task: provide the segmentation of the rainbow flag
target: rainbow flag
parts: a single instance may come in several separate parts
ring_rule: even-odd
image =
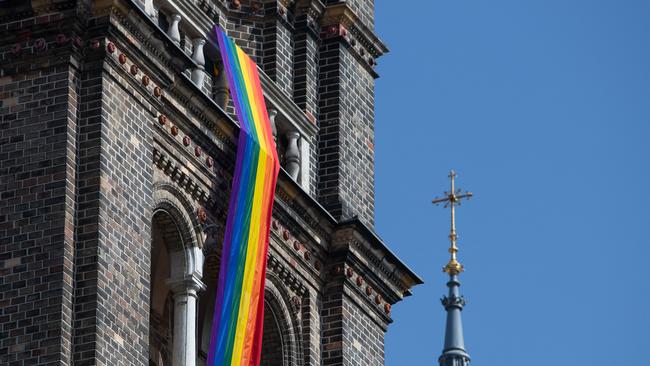
[[[269,229],[279,166],[277,153],[255,63],[217,26],[215,31],[228,80],[230,91],[240,125],[235,171],[233,177],[229,207],[223,244],[222,255],[207,366],[240,366],[259,365],[263,330],[265,273],[268,248]]]

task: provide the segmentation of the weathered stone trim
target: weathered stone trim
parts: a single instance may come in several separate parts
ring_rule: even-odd
[[[156,166],[160,169],[184,190],[188,194],[194,199],[202,203],[206,203],[209,194],[186,172],[184,167],[179,167],[172,159],[165,155],[158,149],[154,148],[153,161]]]
[[[158,182],[154,183],[153,204],[153,216],[159,211],[163,211],[169,215],[175,222],[179,230],[183,242],[182,243],[184,248],[194,246],[203,247],[203,238],[201,226],[194,213],[196,210],[192,204],[185,198],[183,193],[176,187],[168,183]]]
[[[307,292],[307,286],[304,285],[302,280],[295,275],[293,270],[290,269],[286,266],[273,254],[270,251],[269,253],[267,265],[268,269],[278,277],[289,289],[297,294],[297,295],[302,296]]]
[[[283,281],[273,273],[267,273],[265,285],[265,302],[270,306],[273,313],[277,315],[283,339],[288,341],[286,345],[285,354],[283,354],[283,358],[286,365],[303,365],[302,358],[303,353],[302,340],[299,335],[302,333],[300,320],[296,311],[292,311],[293,307],[288,301],[292,298],[291,294],[283,288],[282,283]],[[267,313],[265,316],[271,315]]]
[[[388,49],[384,43],[379,39],[373,31],[359,21],[357,16],[345,2],[341,2],[334,5],[330,5],[326,7],[321,20],[321,25],[325,27],[333,25],[342,25],[346,28],[350,29],[369,52],[375,57],[379,57],[388,51]]]

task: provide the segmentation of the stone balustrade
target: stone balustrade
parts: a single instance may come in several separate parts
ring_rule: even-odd
[[[203,38],[199,37],[193,39],[193,45],[192,58],[195,63],[196,61],[197,67],[192,70],[192,81],[198,86],[202,86],[203,84],[205,73],[205,57],[203,48],[207,41]]]
[[[287,145],[285,154],[284,159],[285,160],[284,164],[285,168],[289,174],[293,179],[297,181],[300,171],[300,153],[299,149],[298,144],[300,138],[300,134],[296,131],[290,131],[285,134],[287,141]]]
[[[203,13],[192,11],[191,5],[171,0],[144,0],[144,12],[157,22],[172,41],[191,58],[195,65],[189,72],[191,81],[224,110],[228,110],[230,99],[226,76],[220,58],[216,40],[212,39],[212,25],[210,20],[197,18]],[[280,155],[282,167],[287,171],[288,175],[309,193],[310,174],[314,174],[310,168],[310,156],[315,153],[315,139],[317,128],[286,94],[282,93],[272,80],[261,70],[262,86],[267,103],[272,129]],[[214,70],[206,70],[206,57],[210,57]]]

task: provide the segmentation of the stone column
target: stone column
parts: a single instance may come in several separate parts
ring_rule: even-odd
[[[285,167],[287,171],[292,178],[297,181],[298,176],[300,171],[300,151],[298,147],[298,142],[300,138],[300,133],[296,131],[291,131],[286,134],[287,142],[287,146],[285,154]]]
[[[311,170],[310,166],[311,162],[310,160],[311,148],[310,139],[302,137],[299,144],[301,158],[300,159],[300,179],[299,183],[305,191],[310,192],[310,180]]]
[[[277,142],[277,128],[276,124],[275,119],[278,113],[277,109],[273,108],[274,107],[269,107],[267,110],[269,117],[271,127],[274,140],[275,141]]]
[[[145,0],[144,3],[144,9],[147,15],[151,16],[149,17],[154,17],[156,16],[156,12],[154,7],[153,0]]]
[[[205,289],[205,285],[195,276],[189,275],[181,279],[172,279],[167,282],[173,294],[174,306],[174,319],[173,342],[172,366],[195,366],[197,355],[197,346],[196,342],[197,336],[197,300],[198,292]]]
[[[227,76],[226,78],[224,67],[222,61],[216,62],[216,67],[218,71],[213,78],[213,87],[214,99],[217,104],[224,110],[226,109],[228,104],[229,98],[229,89],[227,83]]]
[[[202,88],[205,74],[204,72],[205,66],[205,58],[203,48],[206,42],[204,38],[194,38],[193,41],[193,47],[192,60],[197,63],[197,67],[192,70],[191,78],[194,83],[200,88]]]
[[[169,27],[167,33],[167,34],[172,40],[172,41],[178,45],[180,45],[180,40],[181,40],[179,28],[179,24],[181,20],[181,15],[179,14],[174,14],[171,16],[171,20],[169,23]]]

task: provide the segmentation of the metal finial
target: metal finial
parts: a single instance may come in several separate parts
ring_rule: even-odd
[[[462,199],[469,199],[473,196],[472,192],[467,191],[463,193],[461,189],[455,189],[455,182],[456,172],[452,169],[449,174],[450,182],[450,191],[444,193],[444,197],[440,198],[435,198],[432,202],[433,204],[438,205],[444,203],[444,208],[451,207],[451,225],[449,237],[451,245],[448,250],[451,255],[451,258],[445,267],[442,270],[450,275],[456,275],[464,271],[464,267],[457,259],[457,254],[458,250],[457,243],[457,235],[455,225],[455,206],[460,206]]]

